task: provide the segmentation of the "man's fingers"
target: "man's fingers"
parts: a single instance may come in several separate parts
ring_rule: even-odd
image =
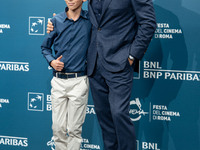
[[[51,28],[47,28],[47,32],[48,31],[50,32],[54,30]]]
[[[47,27],[47,31],[48,35],[52,30],[53,32],[54,28],[53,24],[49,19],[48,22]],[[54,16],[57,14],[53,13],[53,17]]]
[[[54,26],[53,26],[52,22],[48,21],[47,28],[47,33],[49,33],[54,30]]]
[[[50,28],[48,29],[53,29],[55,27],[53,25],[48,23],[47,25],[47,29]]]
[[[49,19],[48,22],[47,26],[53,25],[51,21]]]
[[[53,28],[47,27],[47,31],[53,31]]]
[[[51,28],[49,25],[49,28],[47,24],[47,31],[48,35],[52,30],[53,32],[53,25]]]

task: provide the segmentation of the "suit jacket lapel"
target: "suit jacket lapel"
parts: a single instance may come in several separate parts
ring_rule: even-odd
[[[109,5],[112,0],[104,0],[103,7],[102,8],[102,12],[100,21],[100,23],[102,19],[104,14],[105,14],[106,11]]]
[[[91,3],[92,0],[89,0],[88,6],[88,10],[90,18],[91,23],[97,28],[98,27],[98,23],[96,17],[92,8]]]

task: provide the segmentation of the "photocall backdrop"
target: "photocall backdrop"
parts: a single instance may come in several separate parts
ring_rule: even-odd
[[[130,103],[130,117],[135,126],[137,139],[137,150],[200,150],[200,61],[200,1],[196,0],[154,0],[154,5],[156,13],[157,25],[157,29],[145,56],[140,62],[140,72],[133,75],[134,81]],[[46,25],[49,18],[51,18],[53,13],[58,13],[64,10],[66,3],[62,0],[29,0],[11,1],[0,0],[0,150],[54,150],[55,146],[53,140],[51,127],[52,123],[51,114],[50,81],[52,77],[52,70],[42,56],[40,46],[46,34]],[[103,150],[103,145],[101,131],[96,116],[92,98],[90,93],[87,109],[87,114],[83,129],[81,150]],[[83,9],[87,9],[87,2],[83,4]]]

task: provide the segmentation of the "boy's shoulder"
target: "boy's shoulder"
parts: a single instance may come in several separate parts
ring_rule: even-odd
[[[55,15],[54,17],[59,18],[60,17],[64,17],[66,13],[64,10],[63,12],[61,12]]]
[[[61,12],[55,15],[51,20],[53,22],[60,21],[66,18],[66,12],[64,11],[62,12]],[[89,14],[87,10],[83,10],[82,8],[82,13],[84,17],[85,15],[85,18],[89,19]]]
[[[55,22],[57,19],[57,21],[62,20],[63,20],[63,19],[65,16],[65,12],[63,12],[65,11],[61,12],[55,15],[51,20],[53,22]]]

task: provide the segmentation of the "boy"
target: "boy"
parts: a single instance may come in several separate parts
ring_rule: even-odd
[[[81,135],[82,129],[82,125],[85,119],[86,112],[86,108],[88,97],[88,90],[89,88],[88,79],[86,75],[86,56],[90,38],[91,23],[88,19],[88,13],[82,10],[82,3],[87,0],[65,0],[68,7],[65,8],[65,12],[59,14],[52,18],[51,22],[53,23],[54,27],[54,31],[49,34],[45,39],[41,47],[42,49],[42,53],[46,59],[49,64],[53,67],[53,73],[54,77],[51,81],[52,90],[51,88],[52,112],[52,118],[53,124],[52,126],[54,139],[56,147],[56,150],[79,150],[82,140]],[[55,56],[53,55],[51,47],[54,43],[54,48]]]

